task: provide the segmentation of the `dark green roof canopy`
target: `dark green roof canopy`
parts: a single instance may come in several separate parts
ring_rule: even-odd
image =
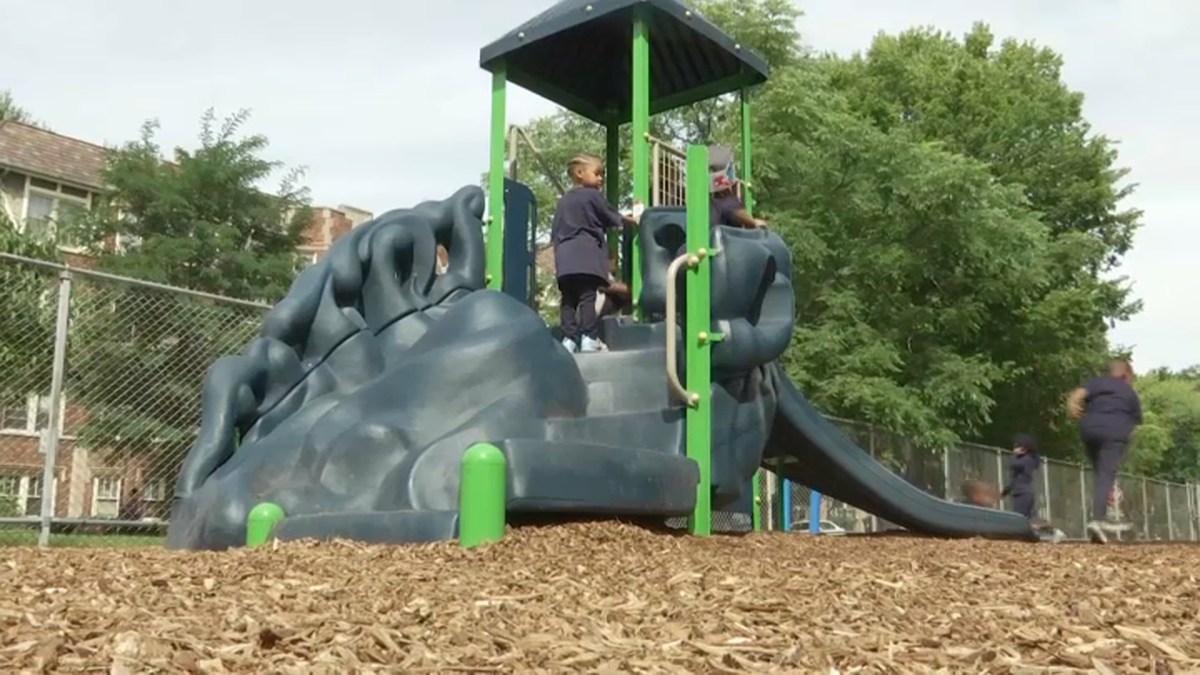
[[[480,50],[480,67],[494,72],[504,65],[508,80],[568,109],[602,124],[621,123],[631,120],[633,23],[635,12],[643,12],[649,29],[650,57],[650,112],[655,114],[764,82],[770,72],[765,60],[737,44],[732,37],[677,0],[563,0]]]

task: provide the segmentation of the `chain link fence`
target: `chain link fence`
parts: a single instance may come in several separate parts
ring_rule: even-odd
[[[100,544],[143,543],[162,537],[178,468],[198,428],[204,374],[218,356],[238,352],[256,335],[267,306],[0,254],[0,278],[6,301],[0,304],[0,544],[71,544],[97,538]],[[965,480],[1003,484],[1007,451],[968,443],[932,452],[894,434],[852,421],[835,420],[859,445],[914,486],[942,498],[956,499]],[[1200,535],[1200,493],[1195,486],[1122,475],[1118,511],[1131,528],[1121,536],[1137,540],[1196,540]],[[1083,537],[1092,479],[1086,467],[1051,460],[1040,471],[1039,515],[1071,536]],[[807,529],[810,492],[762,471],[757,509],[764,529]],[[875,532],[897,526],[831,499],[821,500],[819,518],[825,531]],[[714,514],[714,530],[728,532],[749,531],[753,526],[751,499]]]
[[[922,449],[894,434],[859,422],[833,419],[852,439],[909,483],[937,497],[951,499],[960,497],[964,482],[975,480],[1002,487],[1011,451],[1000,448],[964,443],[940,450]],[[1130,528],[1115,535],[1118,539],[1136,541],[1197,540],[1200,536],[1200,493],[1196,484],[1181,484],[1122,474],[1111,503],[1118,519]],[[1088,466],[1048,459],[1036,476],[1039,490],[1037,515],[1073,538],[1084,538],[1091,504],[1092,475]],[[764,480],[770,493],[763,496],[765,529],[808,530],[811,490],[772,475]],[[822,532],[871,533],[898,527],[831,498],[821,498],[819,518]],[[997,507],[1007,508],[1007,501]]]
[[[162,536],[179,466],[198,429],[203,378],[212,362],[221,355],[237,352],[257,334],[266,306],[167,287],[88,270],[0,255],[0,282],[5,290],[0,327],[0,543],[68,544],[100,536],[104,544],[141,543]]]

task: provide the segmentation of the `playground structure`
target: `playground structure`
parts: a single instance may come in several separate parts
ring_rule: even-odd
[[[742,109],[741,177],[747,209],[754,205],[749,88],[768,79],[766,63],[677,0],[566,0],[481,50],[481,65],[492,74],[491,153],[487,210],[482,189],[466,186],[446,200],[386,213],[342,238],[323,261],[303,272],[241,355],[219,359],[206,378],[201,429],[178,478],[167,544],[177,548],[220,548],[277,539],[341,537],[381,543],[459,539],[468,547],[501,537],[508,520],[616,516],[658,519],[686,516],[691,534],[710,534],[712,510],[746,500],[760,466],[917,532],[1034,540],[1028,521],[1016,514],[953,504],[926,494],[879,465],[809,404],[776,361],[790,342],[795,317],[789,249],[775,233],[710,227],[708,148],[687,148],[685,206],[652,204],[650,115],[737,91]],[[606,127],[608,176],[616,176],[620,124],[632,124],[633,200],[649,204],[636,231],[616,242],[634,300],[634,316],[605,320],[601,333],[611,352],[569,355],[530,307],[528,263],[537,208],[528,187],[506,176],[506,88],[511,81]],[[449,251],[449,269],[436,271],[436,247]],[[611,180],[607,197],[618,203],[618,181]]]

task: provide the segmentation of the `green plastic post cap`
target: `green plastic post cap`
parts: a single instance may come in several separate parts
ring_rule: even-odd
[[[264,502],[256,505],[249,513],[247,519],[246,545],[251,548],[263,545],[270,537],[276,524],[285,517],[284,509],[276,503]]]

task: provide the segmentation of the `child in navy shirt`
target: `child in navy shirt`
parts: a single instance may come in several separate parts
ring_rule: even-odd
[[[1033,520],[1036,509],[1036,492],[1034,486],[1034,474],[1041,465],[1041,459],[1037,452],[1034,440],[1030,436],[1022,435],[1017,437],[1014,443],[1014,457],[1009,465],[1009,478],[1001,494],[1002,497],[1009,497],[1014,511],[1023,515],[1026,519]]]
[[[561,293],[560,322],[564,336],[562,343],[569,351],[589,352],[604,351],[608,349],[598,336],[597,293],[610,285],[610,260],[605,231],[636,223],[636,219],[623,216],[605,198],[600,189],[603,184],[605,171],[603,161],[595,155],[579,154],[569,162],[567,172],[574,185],[558,202],[552,224],[551,239],[554,248],[557,282]]]
[[[738,182],[734,175],[732,151],[723,146],[713,146],[709,148],[710,164],[710,192],[711,198],[710,213],[711,225],[750,229],[765,228],[766,222],[751,216],[747,210],[743,201],[737,196],[735,189]]]
[[[1080,421],[1080,433],[1087,455],[1093,466],[1093,489],[1092,518],[1087,527],[1090,538],[1097,543],[1107,543],[1107,538],[1103,530],[1111,526],[1108,520],[1108,500],[1133,432],[1143,421],[1140,400],[1132,385],[1134,373],[1130,363],[1124,360],[1111,360],[1105,375],[1088,381],[1071,393],[1068,403],[1070,416]]]

